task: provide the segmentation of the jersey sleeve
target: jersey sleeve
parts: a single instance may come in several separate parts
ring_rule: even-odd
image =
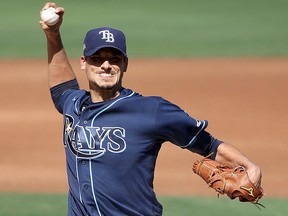
[[[63,113],[63,102],[65,99],[63,96],[65,92],[68,92],[68,90],[79,90],[79,86],[77,80],[75,79],[68,81],[60,84],[51,88],[50,91],[52,99],[52,100],[55,106],[58,111],[58,112]],[[66,95],[68,95],[67,93]]]
[[[171,142],[177,145],[182,148],[184,148],[201,155],[206,156],[213,152],[215,157],[217,149],[222,142],[218,140],[205,130],[208,125],[208,121],[204,120],[198,120],[189,116],[186,112],[176,105],[167,101],[163,99],[159,99],[159,106],[157,111],[155,123],[163,139],[167,141]]]

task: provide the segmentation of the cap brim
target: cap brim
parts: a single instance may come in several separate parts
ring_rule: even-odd
[[[113,48],[120,51],[126,58],[128,57],[126,53],[117,47],[112,45],[107,45],[103,46],[100,46],[94,49],[92,49],[86,52],[85,50],[84,52],[84,56],[88,57],[93,55],[95,53],[101,49],[106,48]]]

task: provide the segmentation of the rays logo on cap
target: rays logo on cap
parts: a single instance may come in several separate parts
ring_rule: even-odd
[[[126,48],[126,41],[124,33],[120,30],[108,27],[102,27],[100,28],[92,29],[87,32],[84,40],[84,44],[83,55],[87,57],[92,55],[98,51],[99,49],[106,48],[112,48],[117,49],[122,52],[125,57],[127,57]]]
[[[108,30],[102,30],[104,31],[99,31],[99,34],[102,34],[102,38],[100,38],[107,41],[105,42],[109,42],[113,43],[114,41],[114,35]]]

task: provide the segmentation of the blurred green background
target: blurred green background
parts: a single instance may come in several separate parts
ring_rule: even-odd
[[[160,197],[159,200],[164,206],[163,216],[212,216],[231,216],[229,215],[238,216],[286,216],[288,211],[287,200],[281,199],[265,199],[261,202],[267,207],[259,209],[251,203],[241,203],[237,200],[231,200],[226,197],[215,198],[217,197],[210,198],[198,197]],[[30,194],[0,194],[0,216],[7,216],[63,216],[67,215],[67,199],[65,195],[57,194],[52,195]]]
[[[168,0],[112,0],[108,1],[98,0],[57,0],[57,5],[65,7],[65,19],[61,30],[64,43],[70,57],[77,57],[81,54],[83,38],[87,30],[95,27],[108,26],[119,28],[126,32],[129,53],[130,57],[155,57],[159,56],[170,57],[190,57],[197,56],[201,57],[234,56],[288,56],[288,30],[287,25],[288,15],[287,11],[288,5],[288,0],[216,0],[180,0],[176,1]],[[32,0],[11,0],[1,1],[0,6],[1,33],[0,38],[0,58],[29,58],[33,57],[42,58],[46,56],[45,36],[39,26],[38,22],[40,18],[39,12],[46,1]]]

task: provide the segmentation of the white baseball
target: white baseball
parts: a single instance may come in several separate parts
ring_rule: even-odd
[[[45,9],[40,12],[40,16],[41,18],[47,25],[52,26],[56,24],[59,20],[59,15],[55,13],[55,8],[51,7],[47,8],[49,9]]]

